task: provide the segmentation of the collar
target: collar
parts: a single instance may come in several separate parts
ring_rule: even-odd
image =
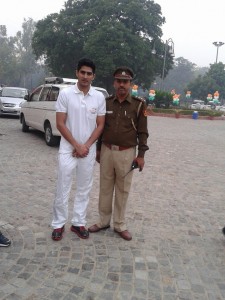
[[[77,82],[74,86],[75,93],[83,93],[81,90],[80,91],[77,84]],[[90,94],[88,95],[92,96],[94,92],[94,89],[91,85],[90,88],[87,94],[85,95]]]
[[[123,102],[126,101],[128,101],[130,104],[132,102],[132,98],[130,94],[128,94],[128,95]],[[119,100],[116,95],[114,95],[113,100],[114,102],[115,100],[119,101]]]

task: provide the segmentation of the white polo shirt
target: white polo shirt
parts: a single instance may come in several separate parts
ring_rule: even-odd
[[[78,89],[77,84],[70,87],[64,89],[60,91],[55,107],[56,107],[56,112],[62,112],[67,113],[66,125],[77,142],[83,144],[87,141],[96,127],[96,120],[97,116],[101,116],[105,115],[106,111],[106,107],[105,98],[103,94],[92,87],[90,87],[89,91],[86,95]],[[62,135],[60,144],[59,153],[70,153],[73,151],[73,147]]]

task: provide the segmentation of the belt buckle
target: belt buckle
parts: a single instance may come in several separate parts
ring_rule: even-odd
[[[119,146],[115,145],[111,145],[111,150],[115,151],[119,151]]]

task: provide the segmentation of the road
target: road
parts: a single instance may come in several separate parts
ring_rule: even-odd
[[[55,299],[145,300],[218,300],[225,299],[225,238],[221,233],[221,229],[225,224],[225,120],[199,120],[156,117],[148,117],[150,151],[146,153],[146,164],[143,172],[134,171],[133,185],[127,209],[127,219],[128,227],[133,236],[133,240],[129,242],[121,239],[113,230],[113,225],[108,231],[91,234],[89,240],[82,240],[69,230],[70,222],[66,226],[66,231],[63,239],[58,242],[51,241],[51,232],[52,204],[55,191],[57,156],[58,149],[46,146],[43,135],[34,130],[23,134],[18,118],[0,118],[0,230],[13,241],[9,248],[0,247],[0,299]],[[87,218],[89,226],[95,223],[98,216],[97,207],[98,197],[99,167],[96,163],[94,184],[91,194]],[[72,209],[72,198],[68,206]]]

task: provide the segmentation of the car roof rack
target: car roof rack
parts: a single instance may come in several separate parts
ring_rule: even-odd
[[[46,85],[47,83],[56,84],[74,84],[79,80],[70,78],[54,77],[46,77],[45,80]]]

